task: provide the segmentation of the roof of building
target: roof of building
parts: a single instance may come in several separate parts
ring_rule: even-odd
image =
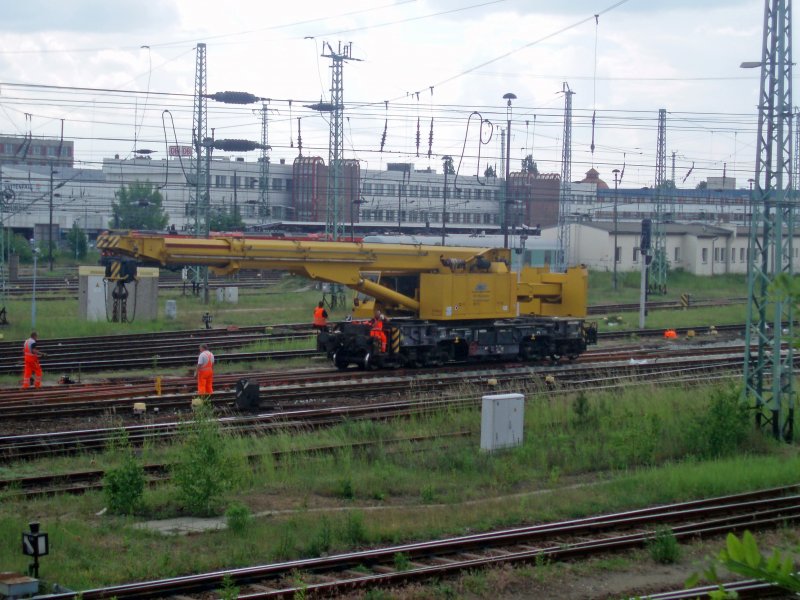
[[[681,235],[690,235],[698,237],[727,237],[733,234],[731,229],[700,223],[667,223],[664,226],[666,234]],[[641,233],[641,222],[619,222],[617,225],[617,233],[622,234],[635,234],[637,235]],[[614,231],[614,226],[613,222],[584,222],[579,224],[588,227],[606,231],[610,233]]]
[[[599,173],[595,168],[590,168],[586,173],[585,178],[578,183],[591,183],[596,184],[598,189],[608,189],[608,185],[604,181],[599,178]]]

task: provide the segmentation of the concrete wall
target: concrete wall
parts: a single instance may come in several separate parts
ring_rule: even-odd
[[[110,320],[112,315],[113,301],[112,294],[115,283],[104,281],[105,271],[103,267],[95,266],[79,266],[79,317],[84,320],[95,321],[106,319]],[[139,320],[152,320],[158,318],[158,280],[159,272],[157,268],[140,268],[138,270],[138,281],[128,285],[127,314],[128,321]]]

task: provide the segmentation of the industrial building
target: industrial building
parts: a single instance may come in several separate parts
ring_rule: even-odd
[[[511,172],[508,183],[509,202],[505,202],[505,178],[442,173],[429,168],[418,169],[413,163],[388,163],[384,169],[361,169],[357,160],[344,160],[337,219],[342,232],[359,236],[397,232],[438,236],[442,231],[480,235],[499,234],[506,217],[512,238],[542,228],[544,237],[556,235],[559,213],[560,175]],[[120,187],[142,181],[151,182],[162,195],[164,208],[177,232],[192,232],[196,208],[191,156],[184,158],[179,151],[167,159],[113,157],[103,160],[101,169],[83,169],[72,167],[72,144],[64,142],[61,162],[1,163],[3,195],[0,218],[5,225],[29,238],[46,239],[49,225],[56,241],[75,223],[93,238],[112,223],[112,203]],[[205,190],[210,198],[210,211],[238,211],[248,230],[277,233],[322,233],[325,229],[329,171],[323,158],[299,156],[290,162],[282,159],[268,165],[265,188],[261,189],[261,163],[221,155],[210,160]],[[749,221],[748,190],[731,189],[727,180],[723,189],[661,191],[660,202],[668,194],[667,230],[670,240],[670,264],[696,273],[745,272],[746,262],[738,260],[741,248],[729,240],[747,241],[744,229]],[[612,266],[610,234],[618,224],[618,269],[638,269],[634,253],[634,242],[641,219],[652,216],[658,196],[652,189],[611,189],[592,168],[583,180],[571,183],[564,196],[569,201],[570,245],[566,261],[603,269]],[[724,260],[696,260],[685,241],[690,238],[705,239],[699,228],[720,230],[717,238],[726,240],[726,247],[707,247],[708,252],[723,252]],[[8,152],[17,154],[28,138],[5,137]],[[29,148],[53,148],[58,139],[28,143]]]

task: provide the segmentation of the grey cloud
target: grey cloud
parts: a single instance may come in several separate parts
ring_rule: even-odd
[[[47,0],[24,0],[4,3],[0,31],[26,33],[37,31],[63,31],[105,33],[116,33],[134,31],[157,31],[178,19],[173,4],[165,2],[122,2],[103,0],[75,0],[71,2],[54,2]]]

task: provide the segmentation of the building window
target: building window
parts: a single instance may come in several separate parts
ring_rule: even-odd
[[[721,262],[725,262],[726,260],[726,248],[720,248],[720,260]]]
[[[736,253],[735,248],[733,249],[731,249],[730,261],[731,263],[735,263],[736,261]]]
[[[674,260],[675,262],[679,262],[680,260],[680,249],[679,247],[675,247],[674,250]]]
[[[259,178],[254,177],[250,177],[248,180],[248,185],[250,189],[255,189],[258,184]]]
[[[6,154],[13,154],[14,152],[14,148],[13,144],[9,143],[5,143],[3,146],[5,155]]]
[[[702,248],[701,251],[701,262],[703,263],[707,263],[708,261],[708,248]]]
[[[476,200],[480,200],[481,198],[482,190],[480,189],[475,189],[474,192],[474,197]]]
[[[483,224],[491,224],[492,222],[492,214],[490,213],[484,213],[483,216]]]
[[[286,187],[286,191],[292,191],[293,184],[293,180],[291,179],[286,179],[285,181]]]
[[[384,185],[382,184],[375,184],[374,188],[375,188],[374,194],[377,195],[383,195],[384,189]]]
[[[225,187],[226,183],[226,176],[222,175],[216,175],[215,178],[215,187]]]
[[[615,249],[615,262],[619,263],[621,260],[621,246],[617,246]]]
[[[714,248],[714,262],[719,262],[719,248]]]
[[[745,248],[740,248],[740,262],[744,262],[745,260]]]
[[[408,196],[413,197],[418,197],[419,187],[418,185],[411,185],[407,187],[408,191]]]
[[[395,185],[393,184],[386,184],[386,187],[385,187],[387,195],[393,197],[395,194]]]
[[[465,199],[471,199],[472,195],[472,191],[471,188],[468,188],[464,190],[464,195]]]
[[[636,263],[639,261],[639,248],[635,248],[637,247],[633,248],[633,262]]]
[[[57,148],[56,147],[48,146],[46,149],[47,156],[53,157],[56,156],[56,152]]]
[[[33,146],[32,149],[32,153],[33,155],[38,156],[42,154],[42,150],[41,146]]]
[[[372,184],[370,183],[364,183],[363,186],[363,193],[366,194],[372,194]]]
[[[432,187],[431,188],[430,197],[434,198],[438,198],[439,196],[440,191],[438,187],[434,186]]]
[[[420,197],[428,197],[429,193],[429,187],[427,186],[421,186],[419,191]]]
[[[282,179],[278,178],[273,178],[272,181],[272,189],[275,190],[281,190],[282,188]]]

